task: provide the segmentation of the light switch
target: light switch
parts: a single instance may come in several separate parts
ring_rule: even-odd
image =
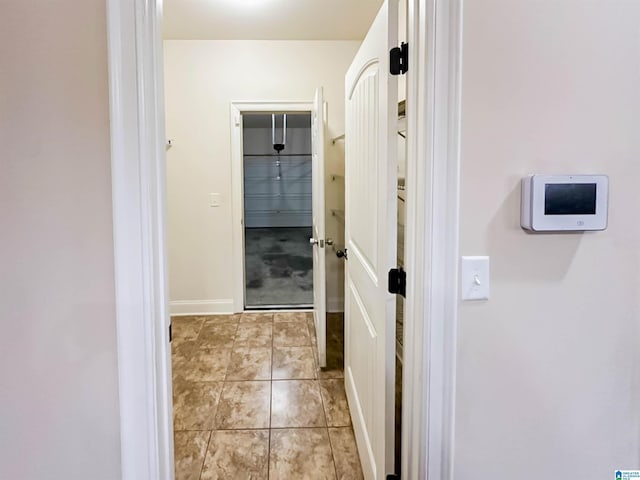
[[[211,193],[210,196],[210,206],[213,207],[219,207],[221,204],[221,199],[222,201],[221,194],[219,193]]]
[[[490,288],[489,261],[489,256],[463,256],[461,262],[461,290],[462,300],[488,300]]]

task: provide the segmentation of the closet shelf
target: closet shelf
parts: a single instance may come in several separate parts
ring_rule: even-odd
[[[308,216],[312,214],[312,210],[295,210],[273,209],[266,210],[245,210],[245,216],[274,214],[281,215],[306,215]]]

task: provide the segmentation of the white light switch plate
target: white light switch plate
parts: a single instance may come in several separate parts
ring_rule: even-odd
[[[461,262],[461,290],[462,300],[488,300],[490,291],[489,256],[463,256]]]
[[[219,193],[211,193],[210,196],[210,206],[213,207],[219,207],[221,204],[221,194]]]

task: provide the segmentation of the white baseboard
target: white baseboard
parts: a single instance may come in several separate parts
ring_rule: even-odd
[[[169,301],[170,315],[174,316],[189,315],[203,315],[226,314],[230,314],[234,313],[234,301],[231,299],[223,299],[219,300],[198,300],[176,301]]]
[[[234,301],[231,299],[222,299],[220,300],[198,300],[176,301],[169,301],[170,316],[197,315],[234,314]],[[341,296],[327,299],[327,312],[344,312],[344,300]]]
[[[327,298],[327,312],[343,312],[344,310],[344,298],[342,297],[335,297],[331,298]]]

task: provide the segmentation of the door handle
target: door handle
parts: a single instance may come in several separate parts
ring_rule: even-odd
[[[324,248],[324,240],[320,239],[320,240],[314,238],[310,238],[309,241],[310,244],[314,246],[317,245],[321,248]]]
[[[333,240],[331,238],[327,238],[326,241],[326,245],[331,246],[334,244]]]

